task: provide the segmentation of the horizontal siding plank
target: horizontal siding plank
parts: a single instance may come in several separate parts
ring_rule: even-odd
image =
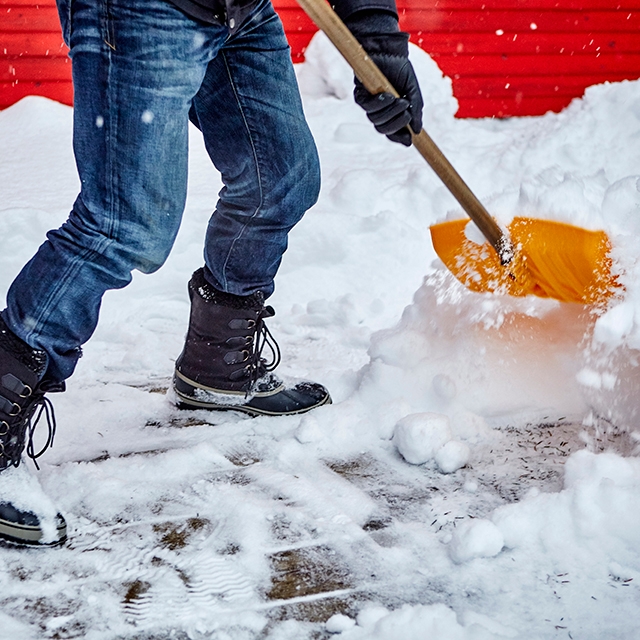
[[[519,97],[547,97],[574,96],[581,95],[586,87],[610,81],[620,81],[625,79],[623,74],[609,74],[605,75],[590,75],[570,76],[565,78],[532,76],[504,79],[485,76],[460,78],[452,81],[454,92],[458,99],[474,99],[480,97],[502,98],[515,100]]]
[[[318,30],[312,20],[298,7],[293,7],[291,8],[279,8],[278,13],[284,25],[288,35],[289,31],[293,32],[300,31],[305,31],[314,32]]]
[[[28,58],[0,58],[0,82],[11,82],[52,81],[69,81],[71,77],[71,61],[67,58],[53,58],[45,57],[43,58],[32,57]]]
[[[550,33],[567,32],[636,32],[640,31],[640,9],[632,12],[600,11],[569,12],[565,11],[449,11],[414,10],[405,12],[402,16],[403,29],[411,31],[458,33],[489,33],[503,30],[506,34],[524,32]]]
[[[37,7],[47,7],[56,6],[55,0],[40,0],[42,1],[34,0],[0,0],[0,14],[2,14],[3,8],[22,7],[26,6]]]
[[[572,98],[561,97],[556,99],[544,98],[538,98],[524,99],[517,103],[513,100],[495,99],[481,99],[460,101],[456,117],[465,118],[503,117],[518,116],[532,116],[541,115],[549,111],[558,112],[570,104]]]
[[[0,109],[6,108],[23,98],[30,95],[37,95],[46,97],[64,104],[71,105],[73,101],[73,88],[71,82],[21,82],[16,84],[0,82]]]
[[[457,75],[492,75],[504,77],[530,75],[544,76],[553,75],[560,78],[564,75],[588,75],[614,73],[636,74],[640,76],[640,54],[630,54],[623,56],[603,55],[599,57],[583,56],[524,56],[520,55],[506,56],[477,55],[471,56],[462,55],[452,56],[433,54],[433,58],[444,74],[453,77]]]
[[[67,56],[68,50],[64,44],[61,36],[59,32],[4,33],[0,33],[0,57],[5,56],[49,56],[53,57],[60,56]]]
[[[445,11],[467,10],[480,11],[506,10],[525,11],[552,11],[556,10],[580,12],[596,10],[611,11],[631,11],[640,9],[640,2],[636,0],[396,0],[399,11],[406,9],[420,10],[427,9]],[[276,0],[273,5],[275,6],[282,0]]]
[[[311,39],[312,34],[306,33],[287,33],[287,37],[291,48],[293,63],[304,62],[304,53]]]
[[[287,36],[291,49],[294,51],[298,50],[307,46],[313,34],[306,32],[288,32]]]
[[[409,31],[402,23],[401,27],[410,33],[412,42],[430,53],[437,53],[455,55],[459,53],[474,54],[553,54],[560,55],[608,53],[640,53],[640,33],[605,32],[601,33],[550,33],[546,34],[526,33],[501,35],[481,33],[470,33],[458,34],[426,32],[422,30]],[[318,30],[311,26],[295,29],[288,23],[286,17],[283,21],[291,47],[295,52],[307,45],[313,35]]]
[[[14,7],[9,11],[5,9],[0,9],[0,31],[9,32],[24,31],[22,32],[41,31],[49,31],[61,34],[59,19],[56,7],[53,5],[37,7],[30,6]]]
[[[609,53],[640,53],[640,33],[624,34],[614,32],[600,33],[566,34],[559,33],[549,34],[536,34],[528,33],[515,35],[461,34],[451,34],[412,32],[411,40],[429,52],[453,55],[462,54],[554,54],[559,55]]]

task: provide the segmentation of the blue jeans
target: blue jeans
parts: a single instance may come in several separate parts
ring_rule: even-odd
[[[58,0],[61,22],[73,59],[74,101],[74,151],[82,188],[66,223],[47,234],[47,240],[10,286],[4,318],[10,328],[32,347],[46,350],[50,359],[47,377],[59,381],[71,376],[83,345],[94,332],[104,291],[127,286],[134,268],[148,274],[162,266],[175,240],[186,200],[188,119],[201,130],[210,157],[225,183],[206,232],[205,259],[215,288],[241,296],[260,290],[267,296],[273,292],[275,275],[287,245],[287,233],[317,199],[319,188],[319,163],[313,140],[305,120],[288,46],[280,21],[268,0],[263,0],[233,36],[226,26],[204,24],[191,19],[166,0]]]

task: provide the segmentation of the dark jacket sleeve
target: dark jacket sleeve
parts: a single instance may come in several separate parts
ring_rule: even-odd
[[[351,15],[362,10],[376,10],[385,11],[390,13],[397,17],[397,10],[395,0],[331,0],[331,5],[342,20],[346,19]]]

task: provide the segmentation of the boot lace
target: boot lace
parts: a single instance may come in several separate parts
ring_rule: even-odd
[[[53,446],[54,439],[56,431],[56,420],[53,405],[49,399],[45,396],[40,396],[34,404],[33,411],[28,421],[28,439],[26,449],[27,456],[31,459],[38,470],[40,469],[36,459],[43,455],[47,449]],[[39,452],[35,452],[33,438],[37,427],[44,414],[48,431],[46,440]]]
[[[230,373],[228,378],[233,381],[246,380],[244,387],[247,395],[254,391],[256,384],[268,373],[274,370],[279,364],[281,360],[280,348],[264,322],[265,318],[271,317],[276,314],[272,307],[268,306],[262,309],[255,320],[250,320],[247,327],[252,332],[244,338],[244,344],[247,348],[241,352],[244,356],[245,366]],[[262,355],[266,347],[270,353],[270,360],[268,363]]]
[[[253,362],[249,365],[250,371],[250,381],[249,390],[252,390],[260,378],[277,368],[281,361],[281,352],[279,346],[268,328],[264,322],[265,318],[272,317],[275,313],[272,307],[266,306],[261,312],[258,318],[256,327],[255,348]],[[269,363],[262,357],[263,349],[268,346],[271,355]]]
[[[5,458],[8,462],[7,466],[19,467],[21,460],[22,451],[25,450],[28,457],[32,459],[37,469],[41,469],[36,461],[53,443],[56,431],[56,424],[55,413],[51,401],[43,395],[39,395],[27,410],[27,416],[10,424],[3,419],[0,423],[0,459]],[[44,415],[48,429],[46,441],[40,450],[36,453],[34,442],[34,434]]]

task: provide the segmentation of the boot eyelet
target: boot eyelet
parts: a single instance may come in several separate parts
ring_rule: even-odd
[[[5,446],[3,442],[0,442],[0,457],[6,457],[5,454]]]
[[[33,392],[33,390],[27,385],[25,385],[24,388],[23,392],[18,396],[21,398],[27,398],[31,396]]]
[[[242,361],[240,362],[246,362],[250,359],[251,355],[251,354],[248,350],[244,350],[240,353],[244,354],[244,357]]]
[[[9,424],[5,421],[0,421],[0,437],[4,436],[8,434],[10,429]]]
[[[14,403],[13,404],[14,409],[10,412],[7,414],[11,417],[15,417],[19,415],[21,413],[22,409],[18,404]]]
[[[247,327],[248,329],[252,329],[255,328],[256,324],[256,321],[251,319],[250,318],[247,322]]]

